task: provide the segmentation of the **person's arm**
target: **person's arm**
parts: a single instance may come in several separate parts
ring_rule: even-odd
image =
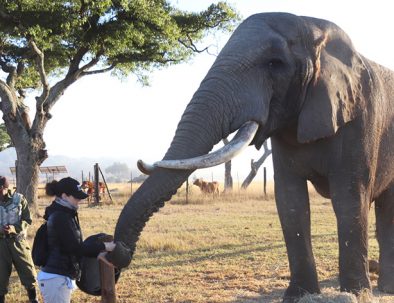
[[[100,252],[106,251],[106,247],[104,243],[105,242],[97,242],[99,241],[92,243],[87,243],[83,242],[81,246],[81,252],[83,256],[88,257],[94,258],[98,256]]]
[[[86,245],[79,241],[79,237],[75,228],[73,220],[69,216],[62,214],[56,214],[54,225],[60,245],[62,252],[80,257],[82,256],[93,257],[97,256],[100,252],[105,250],[105,246],[104,243],[97,243]]]

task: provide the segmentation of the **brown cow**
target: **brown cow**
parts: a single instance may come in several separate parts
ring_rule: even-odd
[[[218,194],[219,194],[219,184],[217,181],[209,182],[203,181],[203,179],[201,178],[194,180],[193,184],[201,188],[202,193],[207,194],[211,193]]]
[[[95,184],[91,181],[83,181],[81,186],[86,192],[89,196],[88,198],[88,202],[90,202],[91,201],[95,190],[94,185]],[[99,198],[102,194],[103,197],[105,194],[105,185],[103,182],[99,182]]]

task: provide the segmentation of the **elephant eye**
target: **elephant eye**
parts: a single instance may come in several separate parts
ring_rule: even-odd
[[[267,66],[268,64],[268,68],[272,69],[276,69],[284,67],[284,63],[281,59],[277,58],[272,58],[274,59],[269,60]]]

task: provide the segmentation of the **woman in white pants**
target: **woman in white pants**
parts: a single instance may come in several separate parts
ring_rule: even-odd
[[[47,262],[41,269],[38,275],[39,286],[45,303],[70,303],[72,291],[76,288],[75,281],[80,275],[80,261],[82,256],[91,257],[97,257],[100,253],[113,250],[116,245],[112,242],[95,242],[83,243],[81,230],[78,217],[78,206],[80,201],[88,197],[82,190],[79,182],[74,179],[69,177],[56,181],[46,184],[46,191],[47,195],[56,197],[52,204],[46,208],[44,217],[47,221],[47,226],[49,250],[49,254]]]

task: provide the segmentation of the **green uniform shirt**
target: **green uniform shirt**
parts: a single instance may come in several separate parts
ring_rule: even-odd
[[[0,201],[0,275],[0,295],[5,295],[8,291],[9,280],[13,266],[14,266],[22,283],[27,290],[33,290],[36,286],[36,271],[31,256],[31,251],[28,243],[25,239],[27,232],[27,228],[32,222],[27,200],[20,194],[16,192],[13,196],[9,190],[8,193],[3,196],[3,201]],[[10,234],[10,237],[6,237],[3,231],[2,225],[12,225],[15,229],[16,234]]]
[[[3,196],[3,201],[0,201],[0,208],[2,208],[0,211],[3,211],[3,215],[6,211],[18,212],[18,220],[13,219],[14,222],[4,222],[9,220],[4,214],[0,219],[1,223],[0,221],[1,226],[9,224],[14,226],[17,234],[22,233],[20,232],[26,233],[27,228],[32,222],[31,216],[26,198],[22,195],[18,193],[14,193],[14,195],[11,195],[11,191],[8,191],[7,195]],[[4,235],[2,228],[0,230],[0,237]]]

